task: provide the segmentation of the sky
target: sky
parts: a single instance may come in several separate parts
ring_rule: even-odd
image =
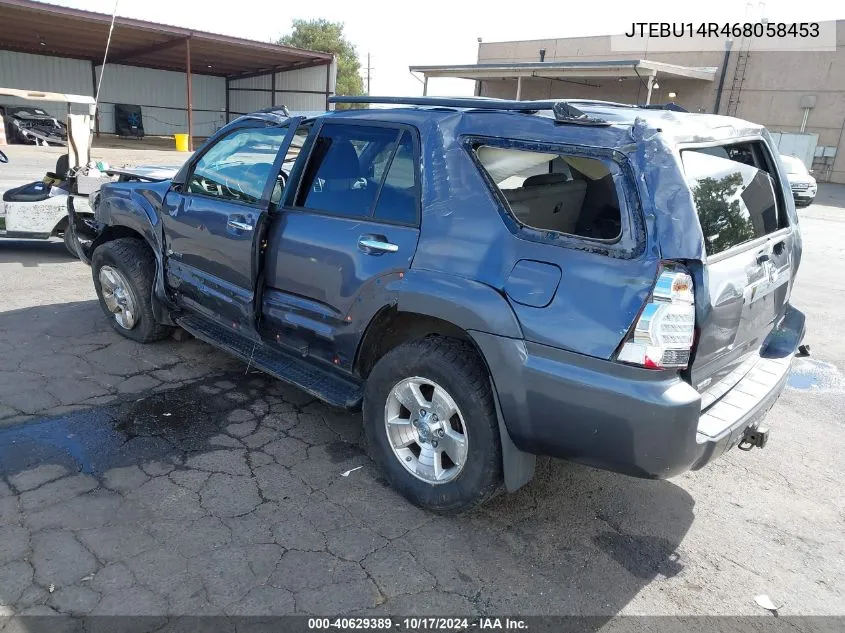
[[[704,2],[669,0],[602,0],[598,2],[572,2],[557,0],[527,4],[498,0],[427,0],[415,2],[372,0],[321,0],[296,3],[261,0],[118,0],[117,15],[263,41],[273,41],[290,31],[292,19],[324,18],[345,23],[346,36],[357,48],[363,67],[367,65],[367,53],[371,58],[371,95],[422,95],[422,83],[408,72],[408,65],[464,64],[477,62],[478,38],[488,41],[502,41],[617,34],[629,31],[633,22],[744,22],[747,16],[765,16],[771,21],[796,22],[819,21],[845,18],[845,4],[825,0],[772,0],[749,3],[742,0],[708,0]],[[429,95],[472,95],[473,83],[464,79],[430,79]],[[111,14],[116,0],[54,0],[50,3]]]

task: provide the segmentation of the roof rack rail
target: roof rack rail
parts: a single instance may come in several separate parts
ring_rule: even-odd
[[[652,104],[639,106],[645,109],[649,109],[664,110],[672,111],[684,113],[688,113],[689,111],[681,106],[672,102],[664,104]]]
[[[525,113],[533,113],[543,110],[551,110],[554,114],[556,121],[567,123],[577,123],[589,125],[609,125],[607,121],[591,117],[585,113],[572,106],[570,100],[560,99],[529,101],[524,101],[501,99],[486,97],[432,97],[428,96],[416,97],[368,96],[333,96],[328,98],[330,103],[353,104],[373,104],[408,105],[485,110],[510,111]]]
[[[264,108],[250,112],[250,114],[267,113],[282,113],[285,117],[289,117],[290,113],[285,105],[275,105]]]
[[[568,99],[569,103],[585,105],[607,106],[656,110],[666,110],[686,113],[689,111],[679,105],[672,102],[664,104],[630,104],[599,100],[577,99]]]

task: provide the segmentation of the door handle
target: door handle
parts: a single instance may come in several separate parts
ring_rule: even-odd
[[[770,255],[767,253],[759,253],[756,258],[757,265],[758,264],[762,264],[765,262],[770,260]]]
[[[249,223],[237,220],[230,218],[227,222],[227,228],[235,230],[244,231],[253,231],[253,226]]]
[[[364,235],[359,238],[358,245],[360,249],[366,253],[375,254],[386,253],[394,253],[399,250],[399,246],[395,244],[388,242],[386,237],[379,235]]]

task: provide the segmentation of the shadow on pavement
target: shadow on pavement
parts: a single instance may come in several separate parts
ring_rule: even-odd
[[[35,415],[42,417],[66,413],[70,409],[103,404],[111,399],[128,397],[157,388],[163,389],[241,366],[240,362],[199,341],[188,338],[182,342],[169,340],[147,345],[140,345],[121,336],[112,328],[96,299],[27,307],[0,313],[0,426]]]
[[[28,240],[8,239],[2,238],[0,242],[0,264],[9,263],[18,263],[26,267],[33,267],[45,263],[62,263],[74,261],[78,259],[71,256],[60,239],[40,240]]]

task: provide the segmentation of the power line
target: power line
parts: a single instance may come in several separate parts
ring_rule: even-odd
[[[367,56],[366,77],[366,91],[367,95],[371,95],[371,78],[373,69],[371,65],[371,55],[368,50]]]
[[[115,2],[109,30],[103,59],[103,63],[100,70],[100,75],[97,83],[97,87],[95,97],[95,110],[99,102],[100,90],[106,65],[107,58],[113,31],[119,0],[115,0]]]

